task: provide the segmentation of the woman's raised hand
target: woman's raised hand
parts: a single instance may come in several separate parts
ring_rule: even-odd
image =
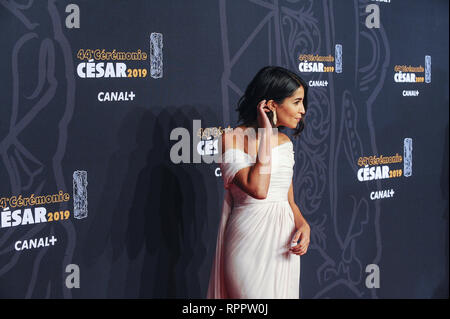
[[[271,111],[267,105],[266,104],[267,100],[264,100],[260,101],[257,107],[258,108],[257,117],[258,127],[267,129],[271,129],[272,125],[266,113]]]

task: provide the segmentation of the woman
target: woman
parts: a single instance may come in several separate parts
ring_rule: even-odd
[[[293,144],[286,134],[278,132],[278,127],[287,127],[295,130],[294,136],[298,136],[304,127],[303,119],[307,109],[307,84],[299,77],[285,68],[268,66],[261,69],[250,83],[238,104],[240,126],[222,135],[222,157],[221,170],[226,190],[216,247],[216,252],[211,273],[207,298],[299,298],[300,264],[300,256],[306,253],[310,239],[310,228],[295,202],[292,182],[294,159]]]

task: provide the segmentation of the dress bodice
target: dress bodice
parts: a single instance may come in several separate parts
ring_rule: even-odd
[[[224,152],[222,158],[220,165],[225,188],[229,190],[233,199],[233,207],[244,205],[280,201],[286,201],[288,198],[288,193],[291,183],[293,175],[293,167],[295,162],[294,158],[293,143],[289,141],[272,148],[272,152],[271,175],[268,193],[266,199],[256,199],[246,193],[232,182],[234,177],[239,170],[246,167],[254,165],[256,161],[256,156],[250,155],[239,149],[229,149]]]

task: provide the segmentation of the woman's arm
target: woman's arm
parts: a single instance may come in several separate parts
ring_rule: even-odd
[[[271,166],[272,148],[271,143],[273,131],[271,123],[266,114],[270,110],[266,105],[266,100],[262,100],[257,107],[258,126],[262,128],[257,155],[255,165],[241,169],[234,177],[233,182],[245,192],[256,199],[266,199],[270,183],[271,171]],[[224,151],[230,147],[236,148],[233,132],[222,135],[222,146]],[[239,143],[244,143],[244,137],[240,138],[237,135]],[[244,145],[236,145],[240,149],[244,149]],[[236,134],[240,134],[243,132],[239,132]]]
[[[300,210],[296,204],[294,198],[293,185],[292,181],[288,192],[288,200],[291,207],[294,215],[295,225],[298,230],[302,225],[309,225],[306,220],[301,213]]]
[[[233,182],[245,192],[256,199],[266,199],[270,183],[271,171],[271,150],[272,152],[271,143],[270,132],[265,131],[260,138],[259,150],[257,155],[255,164],[251,166],[241,169],[234,177]],[[236,146],[235,142],[226,141],[226,139],[233,139],[233,134],[226,133],[222,137],[222,145],[227,145],[224,149],[224,151],[230,147],[243,149],[243,146]],[[234,146],[227,146],[231,144]]]
[[[291,181],[291,185],[288,192],[288,200],[293,212],[294,216],[295,225],[297,230],[296,234],[294,235],[293,242],[297,243],[300,238],[300,243],[299,243],[290,249],[294,254],[301,255],[305,254],[309,246],[310,240],[310,227],[309,225],[301,213],[297,205],[295,204],[293,188],[293,184]]]

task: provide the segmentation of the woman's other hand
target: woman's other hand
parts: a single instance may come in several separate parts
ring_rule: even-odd
[[[297,230],[292,240],[292,241],[291,245],[295,245],[290,248],[290,250],[292,253],[300,256],[305,254],[307,252],[310,242],[310,226],[304,222]],[[300,242],[296,245],[295,244],[300,240]]]

